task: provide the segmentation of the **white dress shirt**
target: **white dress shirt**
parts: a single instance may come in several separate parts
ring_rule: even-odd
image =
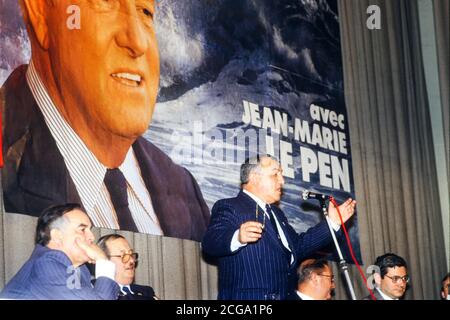
[[[264,212],[266,216],[267,219],[271,219],[269,215],[266,211],[266,203],[255,195],[248,191],[244,189],[243,188],[243,192],[253,199]],[[281,227],[280,226],[275,214],[273,212],[273,216],[275,220],[279,235],[283,245],[291,252],[287,239]],[[243,246],[246,245],[239,242],[238,237],[239,230],[240,229],[236,230],[232,239],[232,241],[231,245],[232,251],[234,251]],[[294,260],[294,258],[292,254],[291,253],[291,264]],[[237,239],[237,244],[236,242]]]
[[[265,213],[267,218],[270,219],[269,215],[266,211],[266,203],[255,195],[248,191],[243,188],[243,192],[253,199],[258,205]],[[279,235],[283,245],[291,252],[292,252],[289,246],[288,241],[285,235],[283,230],[280,226],[280,224],[275,214],[273,213],[274,220],[275,220]],[[239,240],[239,229],[237,229],[233,235],[232,240],[230,246],[231,251],[233,252],[244,246],[248,244],[242,244]],[[335,223],[330,219],[331,227],[336,231],[340,230],[340,226]],[[291,253],[291,263],[294,261],[294,257]]]
[[[98,278],[103,276],[115,281],[115,275],[116,267],[114,263],[110,261],[105,259],[100,259],[102,260],[97,260],[95,264],[95,278],[98,279]]]
[[[107,169],[88,148],[60,113],[49,95],[36,70],[32,61],[31,61],[26,74],[28,84],[39,108],[62,156],[84,207],[94,226],[113,229],[119,229],[119,225],[111,199],[103,180]],[[151,202],[151,197],[143,181],[137,159],[131,146],[123,163],[118,167],[124,175],[127,182],[127,194],[131,213],[138,230],[143,233],[162,235],[163,233]]]
[[[299,297],[303,300],[315,300],[315,299],[297,290],[296,292]]]
[[[131,293],[132,294],[134,295],[134,293],[131,289],[130,285],[123,285],[119,283],[118,284],[120,288],[120,292],[124,295],[128,295],[127,294],[123,289],[125,287],[129,288],[128,289]]]
[[[382,296],[384,300],[399,300],[398,298],[394,299],[385,294],[378,288],[376,288],[376,289],[381,296]]]

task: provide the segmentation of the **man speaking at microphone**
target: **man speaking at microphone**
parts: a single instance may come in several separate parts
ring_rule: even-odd
[[[325,220],[301,234],[297,234],[283,213],[276,205],[280,201],[284,180],[280,163],[269,155],[248,159],[241,165],[240,174],[242,191],[234,198],[220,200],[213,206],[211,220],[202,243],[203,251],[209,255],[218,258],[219,278],[219,288],[218,299],[249,300],[264,300],[291,299],[295,294],[297,279],[296,268],[298,263],[318,250],[328,245],[333,240]],[[354,213],[356,202],[350,198],[338,207],[345,223]],[[332,226],[335,231],[340,230],[340,220],[336,209],[331,202],[328,211]]]

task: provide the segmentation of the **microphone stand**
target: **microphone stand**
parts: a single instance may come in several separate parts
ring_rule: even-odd
[[[319,200],[321,205],[322,211],[324,215],[335,245],[340,260],[339,261],[339,267],[341,271],[344,275],[346,280],[347,285],[349,289],[352,300],[356,300],[356,298],[352,284],[350,280],[350,278],[348,270],[348,265],[343,256],[333,228],[332,228],[330,219],[328,215],[328,213],[326,201],[327,198],[321,198],[317,200]]]

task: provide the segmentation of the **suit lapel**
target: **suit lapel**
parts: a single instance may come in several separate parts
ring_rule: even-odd
[[[25,78],[26,68],[21,68],[6,86],[5,95],[7,110],[5,110],[5,131],[8,136],[5,140],[6,152],[5,167],[3,176],[7,179],[4,183],[6,197],[16,198],[12,203],[20,203],[21,208],[12,208],[32,214],[39,214],[41,210],[51,204],[69,202],[81,203],[78,193],[66,167],[64,161],[48,128],[41,112],[29,88]]]
[[[258,209],[260,213],[261,216],[266,215],[265,227],[263,233],[263,237],[265,233],[270,238],[273,243],[278,245],[282,250],[281,245],[282,245],[279,239],[278,238],[278,233],[274,228],[269,218],[262,209],[258,206]]]
[[[285,248],[278,237],[278,232],[274,228],[268,216],[266,216],[265,225],[262,236],[267,235],[267,238],[275,245],[279,247],[283,250],[285,250]],[[256,210],[257,203],[249,196],[241,190],[238,196],[240,202],[247,208],[249,213],[254,212],[253,220],[256,220]],[[263,218],[266,212],[262,208],[258,206],[258,221],[263,224]],[[277,219],[279,219],[278,217],[277,215]]]
[[[288,231],[288,226],[286,225],[287,223],[282,215],[283,215],[282,210],[277,207],[272,207],[272,212],[275,214],[278,221],[288,242],[289,247],[291,251],[295,258],[295,253],[293,249],[294,248],[290,234]]]
[[[192,225],[191,216],[187,211],[185,215],[180,212],[189,210],[182,201],[181,197],[183,194],[185,185],[172,185],[177,183],[173,182],[169,179],[175,179],[177,175],[184,175],[184,169],[178,168],[170,162],[163,160],[163,153],[142,137],[139,137],[133,145],[133,149],[140,167],[142,177],[151,197],[152,205],[164,234],[169,234],[174,237],[184,238],[187,239],[191,238],[191,230],[185,227]]]

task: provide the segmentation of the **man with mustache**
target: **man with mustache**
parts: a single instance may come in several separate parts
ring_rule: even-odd
[[[127,240],[122,236],[118,234],[109,234],[101,237],[98,241],[98,245],[106,254],[111,262],[115,264],[116,268],[115,279],[120,287],[120,291],[118,297],[119,300],[158,300],[152,287],[148,286],[134,284],[136,267],[138,262],[139,255],[130,246]]]
[[[155,0],[60,0],[56,1],[38,0],[20,0],[31,44],[32,57],[29,65],[17,68],[4,84],[0,95],[4,113],[3,144],[5,164],[2,174],[5,208],[7,212],[28,214],[36,216],[46,207],[54,203],[76,202],[81,204],[96,227],[125,230],[201,241],[209,219],[209,210],[195,179],[187,170],[177,165],[159,149],[141,136],[147,130],[153,114],[159,83],[159,57],[153,22],[156,7]],[[80,28],[68,25],[69,12],[80,12]]]

